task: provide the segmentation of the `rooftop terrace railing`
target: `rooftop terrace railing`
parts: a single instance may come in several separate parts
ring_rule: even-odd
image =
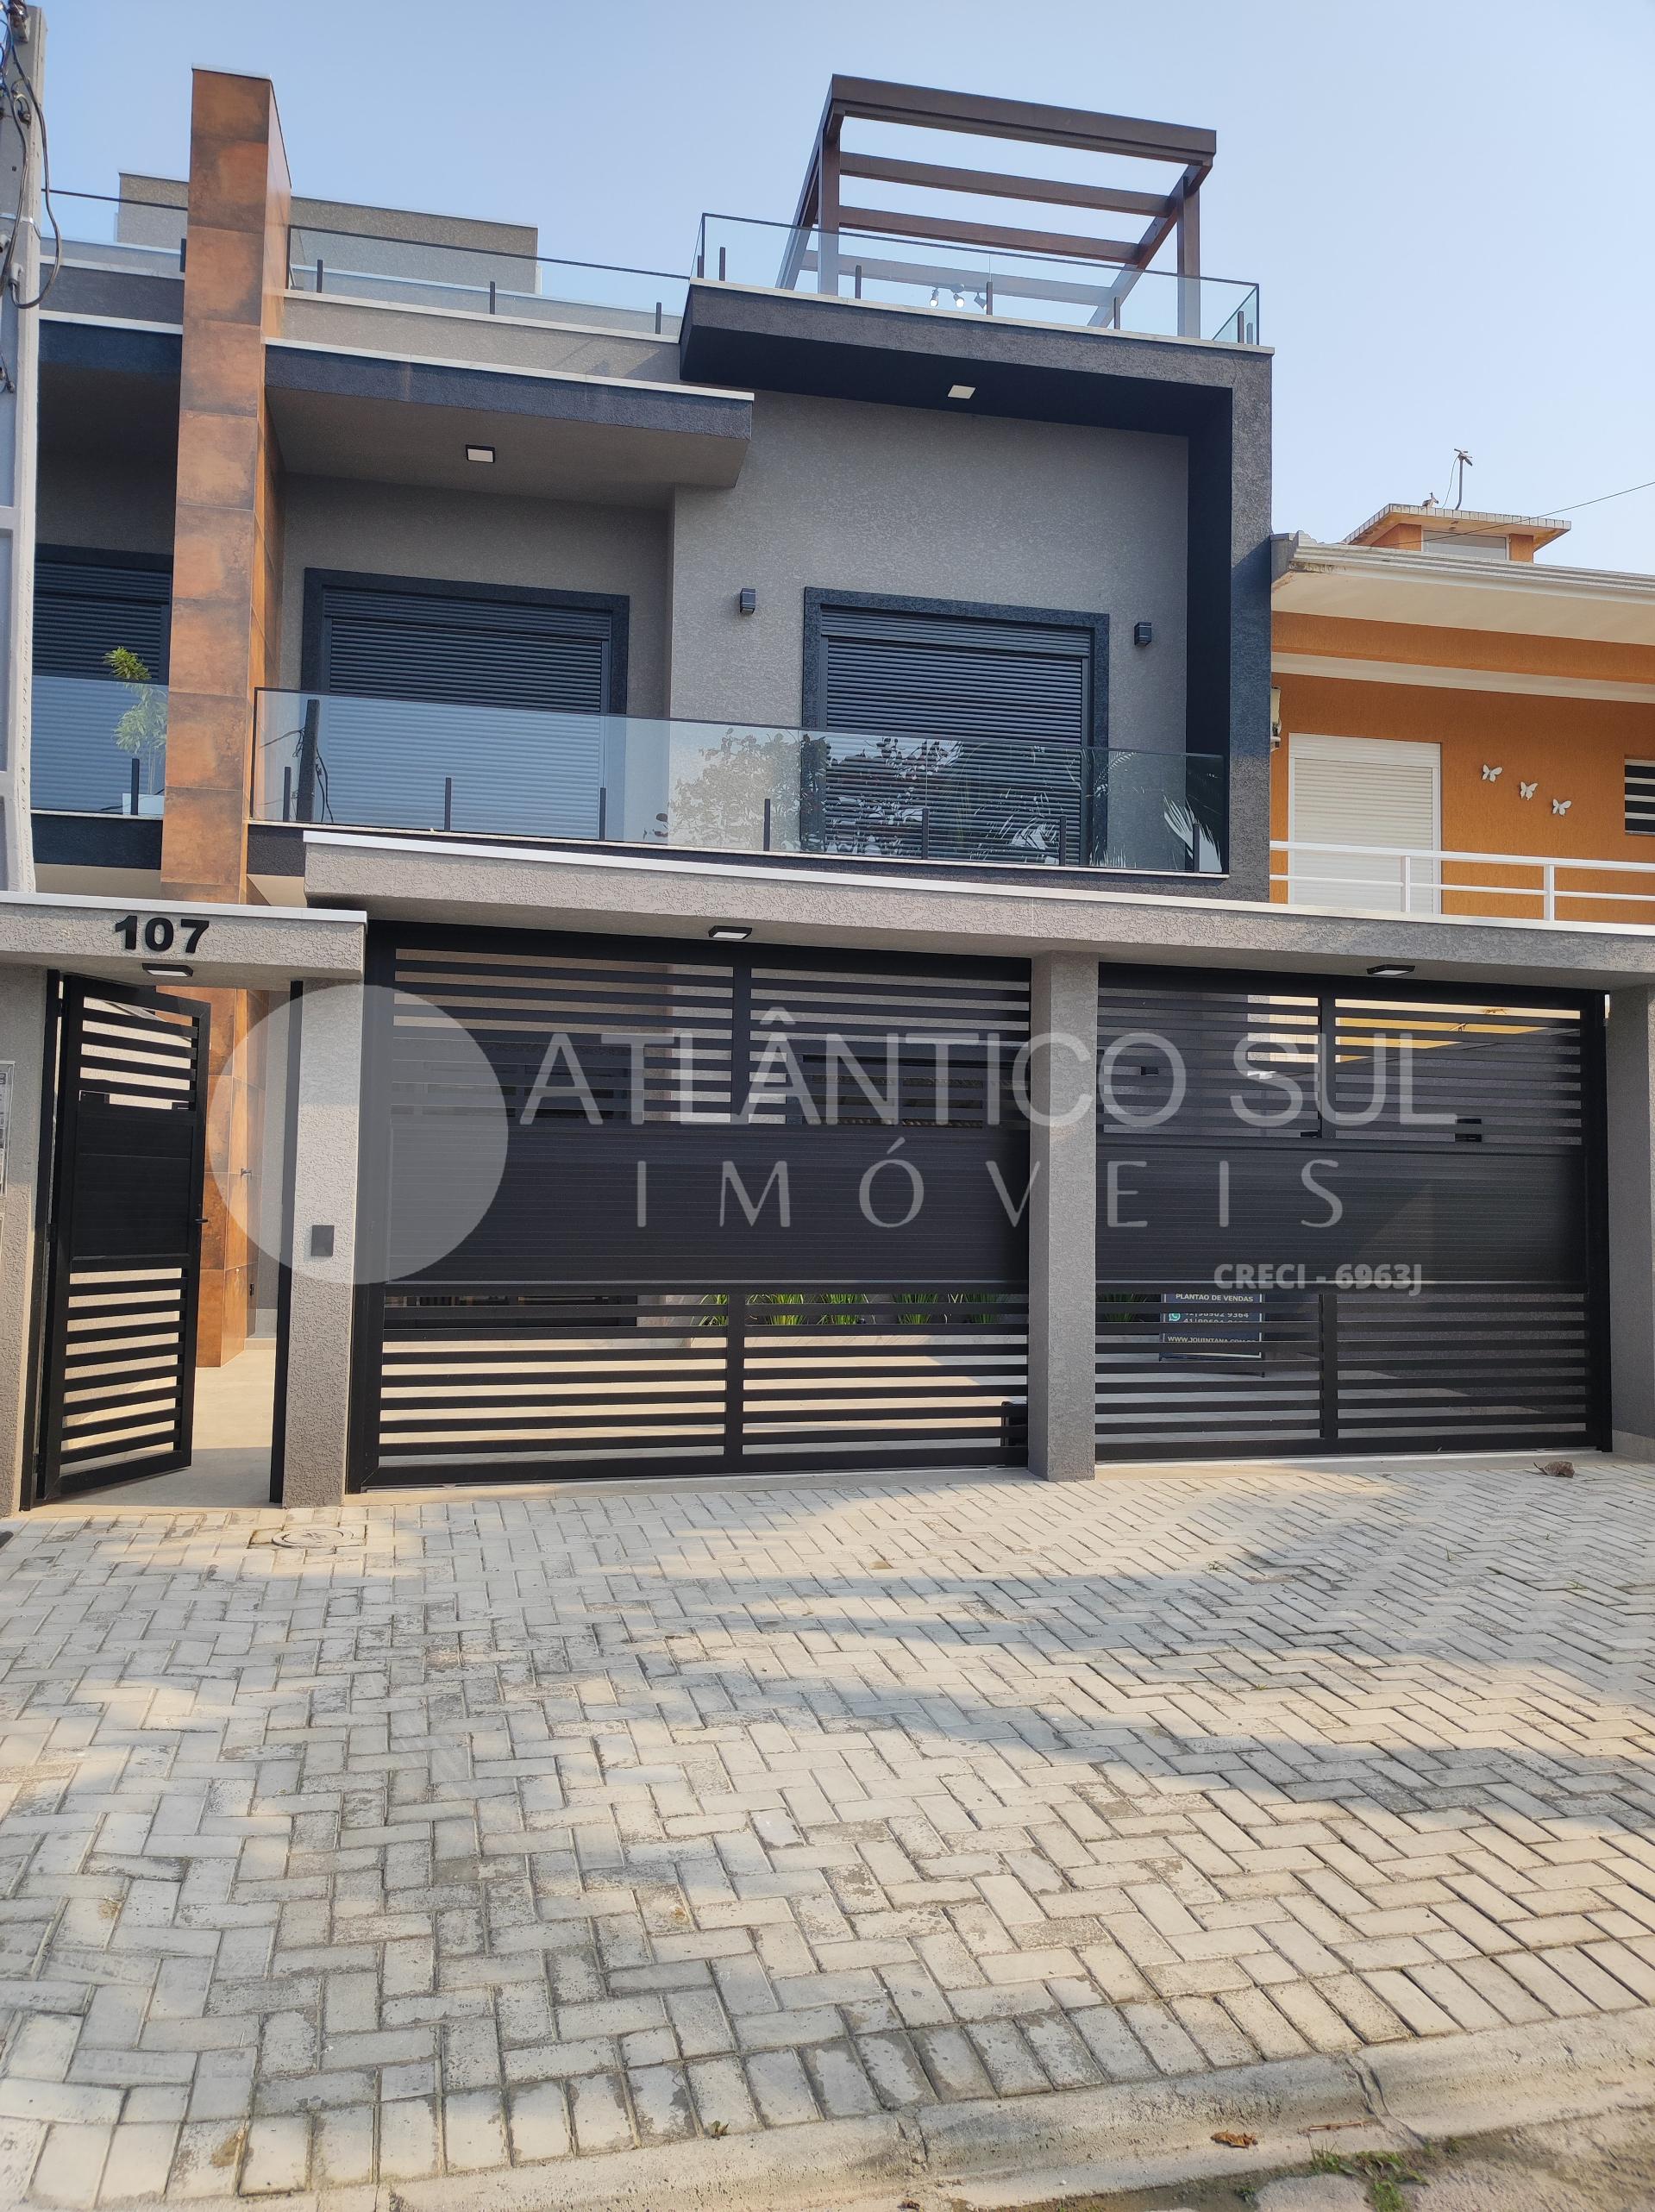
[[[119,197],[54,190],[51,204],[62,239],[64,265],[140,274],[178,277],[185,265],[187,222],[185,209],[172,204]],[[49,263],[55,251],[49,221],[43,219],[42,260]]]
[[[1258,288],[1251,283],[935,241],[844,230],[825,234],[813,229],[709,214],[702,218],[691,277],[418,240],[292,226],[288,241],[291,289],[402,306],[615,330],[630,335],[676,337],[692,280],[831,296],[887,306],[937,310],[1087,329],[1255,344],[1258,336]]]
[[[567,713],[274,691],[259,696],[253,810],[254,819],[411,832],[605,843],[712,853],[825,855],[868,860],[1102,868],[1156,874],[1221,873],[1225,865],[1228,765],[1222,758],[992,737],[821,732],[768,725]]]
[[[1041,254],[1023,253],[883,231],[829,230],[710,214],[702,217],[695,273],[703,280],[829,296],[895,307],[940,310],[972,316],[1058,323],[1081,329],[1257,344],[1259,296],[1254,284]]]
[[[684,276],[397,237],[335,231],[296,225],[289,232],[289,285],[292,290],[404,307],[517,318],[555,326],[609,329],[630,335],[676,337],[689,285]]]

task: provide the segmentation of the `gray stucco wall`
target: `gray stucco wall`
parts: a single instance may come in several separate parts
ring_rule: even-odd
[[[812,586],[1102,612],[1111,616],[1111,743],[1181,751],[1184,744],[1187,450],[1183,438],[763,392],[755,399],[752,448],[737,486],[727,492],[679,491],[674,501],[671,698],[674,714],[793,724],[800,715],[804,589]],[[750,584],[760,595],[755,616],[737,616],[735,594]],[[1145,649],[1132,645],[1133,623],[1152,620],[1156,642]]]
[[[90,447],[78,449],[61,439],[41,444],[36,528],[39,542],[104,550],[172,556],[176,481],[169,456],[163,460],[141,452],[122,454]]]
[[[315,567],[470,582],[626,594],[630,601],[629,711],[643,716],[663,712],[668,594],[667,517],[660,511],[517,498],[364,482],[293,477],[286,481],[281,662],[285,684],[296,687],[300,680],[304,571]]]

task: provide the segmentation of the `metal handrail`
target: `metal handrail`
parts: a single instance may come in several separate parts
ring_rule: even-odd
[[[1271,839],[1270,852],[1276,854],[1400,862],[1400,877],[1301,876],[1301,880],[1330,888],[1400,887],[1404,912],[1411,911],[1414,890],[1489,898],[1540,899],[1543,919],[1556,920],[1558,899],[1618,904],[1655,904],[1655,893],[1559,887],[1558,872],[1599,873],[1655,877],[1655,862],[1621,862],[1583,856],[1487,852],[1462,849],[1386,846],[1290,839]],[[1541,871],[1539,884],[1453,883],[1440,879],[1420,885],[1414,872],[1421,866],[1432,870],[1455,862],[1482,868],[1533,868]],[[1293,871],[1271,868],[1270,881],[1292,885]]]

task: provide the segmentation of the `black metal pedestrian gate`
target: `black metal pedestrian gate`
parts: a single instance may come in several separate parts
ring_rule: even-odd
[[[56,986],[56,1111],[51,1127],[50,1210],[45,1231],[42,1362],[37,1425],[36,1493],[42,1499],[185,1465],[191,1456],[195,1352],[206,1115],[208,1009],[126,987],[64,978]]]
[[[1452,987],[1104,968],[1100,996],[1097,1436],[1100,1459],[1567,1446],[1607,1440],[1602,996],[1504,993],[1489,1001]]]
[[[385,925],[371,931],[359,1239],[373,1281],[358,1296],[351,1460],[353,1483],[511,1476],[1020,1463],[1025,1453],[1028,1139],[1025,1112],[1028,968],[1020,962]],[[466,1181],[504,1117],[504,1168],[486,1206],[435,1256],[419,1247],[433,1206]]]

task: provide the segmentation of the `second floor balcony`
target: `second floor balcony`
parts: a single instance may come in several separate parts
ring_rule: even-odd
[[[1098,869],[1156,874],[1220,874],[1226,867],[1227,763],[1220,757],[986,736],[812,730],[771,725],[546,711],[269,690],[259,699],[253,811],[255,820],[429,835],[609,844],[711,855],[774,854],[913,863]]]

